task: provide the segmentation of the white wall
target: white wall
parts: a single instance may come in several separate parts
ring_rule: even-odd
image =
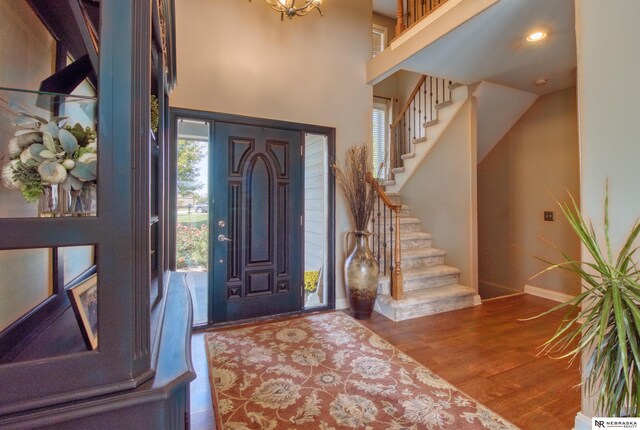
[[[579,166],[578,135],[575,87],[542,95],[513,126],[487,156],[478,165],[479,280],[481,296],[485,299],[499,292],[523,291],[526,284],[573,296],[580,292],[579,278],[560,270],[551,271],[533,279],[529,279],[549,265],[536,260],[543,257],[554,262],[562,261],[560,250],[575,259],[580,255],[580,243],[553,198],[567,200],[567,190],[579,201]],[[546,222],[543,218],[543,211],[554,211],[555,222]]]
[[[478,154],[477,158],[479,164],[489,154],[495,145],[499,142],[518,120],[531,106],[539,96],[535,94],[482,80],[473,92],[477,99],[478,125]]]
[[[261,1],[225,0],[176,0],[178,85],[170,100],[173,106],[336,127],[336,142],[338,157],[350,146],[370,141],[371,127],[372,89],[366,83],[365,66],[371,55],[372,6],[369,0],[323,0],[324,18],[315,13],[281,22],[279,15]],[[345,252],[342,248],[344,234],[352,229],[341,194],[338,192],[336,214],[336,290],[338,299],[344,298],[342,270]]]
[[[461,108],[425,158],[402,188],[402,201],[409,205],[412,216],[419,218],[422,223],[422,230],[433,234],[433,246],[447,251],[445,263],[461,269],[460,283],[477,289],[476,166],[476,135],[475,108],[473,99],[469,99]]]
[[[374,24],[380,26],[385,27],[387,31],[387,36],[386,45],[387,47],[395,37],[395,33],[396,19],[391,18],[374,12],[372,18]]]
[[[601,2],[590,0],[576,0],[576,18],[578,69],[578,109],[581,158],[581,205],[584,214],[593,220],[594,226],[602,239],[603,231],[603,208],[606,179],[609,183],[610,232],[614,256],[619,249],[631,226],[640,214],[640,170],[637,165],[640,158],[640,125],[638,105],[640,90],[637,80],[640,75],[640,35],[637,31],[637,22],[640,15],[640,3],[636,0],[617,0],[605,5]],[[583,394],[582,412],[589,416],[593,413],[592,406]],[[583,248],[582,257],[586,259],[587,255]]]
[[[377,84],[373,88],[373,95],[391,99],[391,121],[393,121],[399,114],[404,105],[415,88],[422,75],[412,72],[402,70],[395,73]]]

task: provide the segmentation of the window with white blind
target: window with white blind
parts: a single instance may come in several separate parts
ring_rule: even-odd
[[[374,101],[372,115],[372,140],[373,144],[372,151],[372,159],[373,161],[372,172],[379,177],[384,178],[386,172],[380,168],[381,164],[384,163],[385,159],[388,137],[389,124],[388,115],[388,108],[386,103]]]
[[[380,53],[385,49],[387,40],[387,28],[374,24],[372,32],[372,56],[374,57]]]

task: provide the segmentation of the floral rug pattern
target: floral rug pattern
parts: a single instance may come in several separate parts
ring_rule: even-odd
[[[517,429],[513,425],[467,396],[347,315],[335,312],[232,330],[207,333],[205,339],[208,355],[217,424],[223,430],[269,429],[316,429],[323,430],[356,429],[412,430],[425,429],[485,429],[498,430]]]

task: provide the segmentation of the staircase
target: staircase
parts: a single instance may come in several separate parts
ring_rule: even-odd
[[[384,183],[387,193],[398,193],[411,175],[415,171],[447,128],[452,120],[469,97],[468,86],[432,77],[424,76],[397,119],[393,122],[391,130],[391,144],[390,171],[389,179]]]
[[[442,78],[423,75],[419,80],[409,98],[390,125],[390,145],[387,169],[387,179],[383,186],[369,174],[368,180],[378,196],[377,207],[372,217],[373,251],[379,262],[380,272],[379,293],[374,310],[395,321],[399,321],[473,306],[481,302],[474,288],[459,284],[460,269],[445,264],[445,250],[433,248],[431,234],[421,231],[420,219],[411,216],[408,206],[400,204],[400,192],[407,181],[420,165],[466,103],[469,97],[468,87]]]
[[[479,297],[473,288],[461,285],[458,281],[460,271],[456,268],[445,264],[445,251],[432,247],[432,234],[421,231],[420,221],[410,216],[409,208],[403,204],[399,220],[400,225],[401,263],[403,278],[404,297],[397,301],[391,295],[391,280],[389,275],[381,276],[375,308],[376,311],[395,321],[399,321],[473,306],[479,302]]]

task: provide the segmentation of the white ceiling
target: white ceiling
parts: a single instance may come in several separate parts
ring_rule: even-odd
[[[396,7],[397,1],[395,0],[373,0],[373,10],[378,13],[395,19],[397,15]]]
[[[449,78],[455,81],[470,84],[484,80],[541,95],[575,85],[576,58],[574,20],[574,0],[502,0],[429,45],[400,65],[402,69]],[[535,44],[525,41],[526,35],[537,30],[545,30],[548,34],[546,39]],[[387,14],[386,10],[396,0],[374,0],[374,10]],[[548,79],[548,84],[541,87],[534,86],[532,81],[543,77]]]

